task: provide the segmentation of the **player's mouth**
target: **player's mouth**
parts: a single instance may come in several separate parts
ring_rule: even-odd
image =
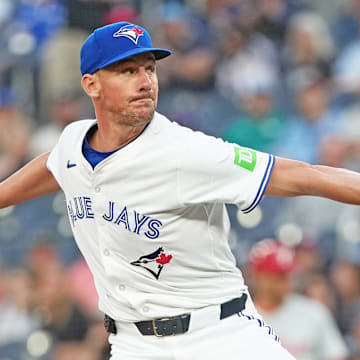
[[[131,102],[142,103],[147,104],[145,103],[153,102],[154,100],[152,96],[138,96],[140,97],[136,97],[131,100]]]
[[[139,99],[132,102],[135,102],[137,104],[145,104],[143,105],[150,103],[151,103],[154,101],[150,98],[145,98],[143,99]]]

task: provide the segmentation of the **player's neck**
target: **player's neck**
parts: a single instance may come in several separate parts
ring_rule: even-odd
[[[137,127],[133,127],[125,125],[113,124],[105,123],[98,122],[98,129],[88,141],[90,146],[97,151],[106,152],[112,151],[124,146],[129,143],[138,136],[145,128],[146,124]]]

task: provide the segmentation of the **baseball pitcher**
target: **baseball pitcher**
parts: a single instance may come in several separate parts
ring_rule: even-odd
[[[75,239],[93,274],[99,297],[99,308],[105,314],[105,322],[112,348],[112,360],[137,359],[147,360],[234,359],[262,360],[266,358],[279,360],[294,359],[281,345],[277,334],[267,325],[256,311],[240,271],[236,266],[228,244],[229,222],[225,204],[234,203],[245,213],[252,211],[259,203],[264,194],[272,196],[316,195],[351,204],[360,204],[360,175],[346,170],[317,166],[281,158],[226,142],[178,125],[156,111],[158,92],[156,61],[170,55],[171,51],[153,47],[149,33],[140,26],[123,22],[97,28],[84,43],[81,50],[82,87],[92,100],[97,118],[78,121],[66,127],[52,153],[41,155],[0,184],[0,208],[6,207],[60,190],[65,193],[69,218]]]

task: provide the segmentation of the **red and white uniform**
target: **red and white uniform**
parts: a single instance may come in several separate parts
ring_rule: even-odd
[[[298,294],[293,294],[288,296],[283,304],[274,311],[268,312],[259,310],[264,320],[272,326],[280,337],[282,345],[299,360],[339,360],[346,359],[348,355],[346,346],[331,314],[325,306],[313,300]]]

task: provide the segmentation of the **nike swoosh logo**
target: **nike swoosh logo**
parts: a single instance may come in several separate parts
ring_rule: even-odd
[[[71,168],[77,166],[75,163],[70,163],[70,160],[68,160],[67,164],[67,168]]]

